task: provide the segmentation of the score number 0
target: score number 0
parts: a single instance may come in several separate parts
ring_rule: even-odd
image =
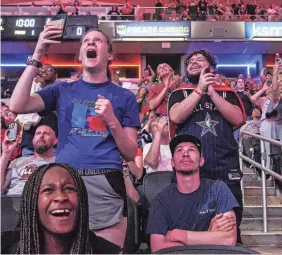
[[[77,36],[81,36],[83,31],[82,27],[78,26],[76,29],[76,34]]]

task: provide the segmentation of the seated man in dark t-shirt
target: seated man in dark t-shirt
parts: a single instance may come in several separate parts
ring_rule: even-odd
[[[233,208],[238,207],[238,203],[225,183],[219,180],[200,179],[199,169],[204,163],[204,159],[201,155],[201,144],[199,139],[190,135],[183,134],[173,138],[170,143],[170,149],[173,156],[172,160],[172,164],[176,171],[177,184],[173,183],[162,190],[152,201],[150,211],[147,227],[147,234],[150,234],[151,248],[152,252],[165,248],[175,246],[208,244],[217,245],[236,245],[237,234],[236,225],[236,217]]]

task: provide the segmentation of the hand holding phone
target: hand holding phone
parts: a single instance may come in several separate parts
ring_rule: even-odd
[[[60,42],[63,38],[63,36],[66,24],[67,14],[63,13],[65,14],[60,14],[53,17],[51,21],[47,24],[45,25],[44,29],[40,34],[33,56],[33,59],[40,61],[44,56],[47,51],[48,47],[52,44],[60,43]]]
[[[19,142],[19,138],[18,140],[17,136],[15,140],[11,140],[8,138],[9,130],[7,130],[5,134],[4,140],[2,144],[2,153],[4,154],[8,154],[10,156],[13,152],[17,146]]]
[[[67,14],[66,13],[62,13],[57,15],[53,17],[52,17],[51,21],[47,24],[50,25],[60,26],[62,28],[62,32],[60,34],[56,35],[53,36],[48,39],[50,39],[60,41],[63,39],[63,35],[65,30],[67,18]]]

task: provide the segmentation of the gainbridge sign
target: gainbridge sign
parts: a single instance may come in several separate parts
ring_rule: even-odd
[[[191,38],[191,23],[186,21],[182,21],[180,22],[115,22],[115,38],[120,38],[141,37],[176,37]]]

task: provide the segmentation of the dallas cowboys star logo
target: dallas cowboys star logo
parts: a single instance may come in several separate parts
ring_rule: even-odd
[[[217,136],[215,129],[215,125],[216,125],[220,122],[212,120],[211,119],[209,113],[207,113],[207,114],[204,121],[199,122],[195,122],[203,128],[202,130],[201,137],[205,135],[208,132],[210,132],[216,136]]]

